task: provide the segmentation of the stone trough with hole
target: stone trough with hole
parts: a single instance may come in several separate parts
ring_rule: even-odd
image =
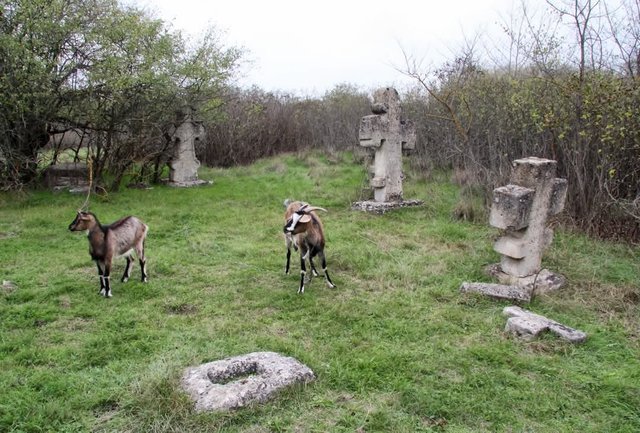
[[[277,392],[296,384],[306,384],[315,380],[315,375],[308,367],[291,357],[286,357],[273,352],[255,352],[247,354],[207,363],[194,367],[186,368],[182,378],[182,386],[187,391],[194,401],[196,411],[221,411],[235,409],[256,403],[262,403],[274,397]]]

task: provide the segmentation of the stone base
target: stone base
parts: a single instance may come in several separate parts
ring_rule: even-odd
[[[514,301],[527,302],[527,303],[531,301],[531,292],[525,288],[509,285],[486,283],[473,283],[463,282],[459,290],[463,293],[471,292],[478,293],[498,299],[505,299]]]
[[[74,194],[85,194],[89,192],[89,187],[87,184],[86,186],[82,186],[72,187],[68,189],[68,192]],[[59,191],[67,188],[65,187],[58,187],[54,188],[55,191]]]
[[[351,210],[357,210],[372,213],[379,214],[383,214],[388,211],[401,208],[408,207],[422,206],[425,203],[421,200],[407,200],[388,202],[364,201],[352,203]]]
[[[255,352],[249,354],[225,359],[204,364],[186,369],[183,375],[181,383],[183,387],[190,395],[195,402],[195,411],[220,411],[240,408],[253,403],[262,403],[272,398],[279,390],[297,383],[306,384],[314,380],[316,376],[310,369],[293,358],[283,356],[273,352]]]
[[[213,181],[199,180],[193,180],[195,181],[190,181],[176,182],[168,181],[166,182],[168,186],[183,188],[185,188],[201,186],[213,184]]]
[[[530,292],[532,296],[554,291],[562,287],[566,282],[566,278],[562,275],[553,273],[547,269],[543,269],[537,273],[526,277],[516,277],[503,272],[499,264],[491,264],[486,269],[486,273],[491,276],[497,278],[500,283],[521,288]]]
[[[549,331],[562,339],[572,343],[581,343],[585,341],[587,337],[586,333],[569,327],[516,306],[504,307],[503,314],[509,318],[505,327],[505,332],[508,332],[524,340],[529,341],[533,339],[545,331]]]

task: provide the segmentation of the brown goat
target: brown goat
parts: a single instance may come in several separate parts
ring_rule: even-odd
[[[298,201],[290,202],[288,200],[284,202],[286,207],[284,232],[287,251],[285,273],[288,274],[290,269],[291,246],[296,250],[300,249],[300,257],[301,275],[298,293],[303,294],[305,288],[306,260],[308,257],[313,276],[319,275],[313,263],[313,259],[317,254],[320,258],[325,280],[330,289],[336,287],[330,279],[327,269],[324,251],[325,243],[325,237],[322,222],[315,212],[315,210],[327,211],[323,208],[311,206],[303,202]]]
[[[106,297],[111,297],[110,277],[112,262],[114,258],[122,256],[126,257],[126,267],[121,281],[126,282],[130,278],[132,260],[131,255],[134,250],[140,262],[142,282],[147,282],[146,263],[144,252],[144,243],[148,228],[142,221],[133,216],[128,216],[108,225],[101,225],[94,213],[79,211],[76,217],[69,226],[70,231],[88,231],[88,236],[90,247],[90,255],[97,265],[100,282],[100,294]]]

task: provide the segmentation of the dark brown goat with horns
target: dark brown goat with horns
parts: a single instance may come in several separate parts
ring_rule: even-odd
[[[133,216],[128,216],[108,225],[101,225],[94,213],[79,211],[76,217],[69,226],[70,231],[88,231],[88,236],[90,247],[90,255],[97,265],[100,282],[100,293],[106,297],[111,297],[110,277],[112,262],[114,258],[122,256],[126,257],[126,267],[121,282],[127,282],[131,274],[132,254],[134,250],[140,262],[142,282],[147,282],[146,263],[144,252],[144,243],[148,228],[142,221]]]
[[[301,270],[300,285],[297,293],[301,294],[304,293],[305,286],[306,264],[306,259],[310,260],[309,261],[313,276],[319,275],[314,265],[313,259],[316,255],[320,257],[322,269],[326,283],[331,288],[336,287],[330,279],[327,269],[324,251],[325,243],[324,229],[321,221],[315,212],[317,210],[327,211],[323,208],[312,206],[303,202],[286,200],[284,204],[286,207],[284,232],[287,251],[285,273],[289,274],[290,266],[291,246],[300,251],[300,262]]]

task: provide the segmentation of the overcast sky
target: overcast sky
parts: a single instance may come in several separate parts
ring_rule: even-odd
[[[303,94],[322,93],[341,83],[355,84],[367,90],[382,86],[394,85],[400,88],[410,81],[395,69],[404,67],[403,50],[413,56],[424,60],[424,64],[439,64],[461,45],[464,37],[471,38],[478,32],[496,32],[499,28],[500,17],[510,14],[514,0],[324,0],[317,1],[287,0],[131,0],[142,7],[151,10],[174,27],[196,35],[211,24],[224,33],[223,40],[226,45],[245,47],[247,51],[246,59],[252,61],[253,67],[245,69],[245,76],[239,84],[246,86],[256,85],[266,90],[285,90]]]

